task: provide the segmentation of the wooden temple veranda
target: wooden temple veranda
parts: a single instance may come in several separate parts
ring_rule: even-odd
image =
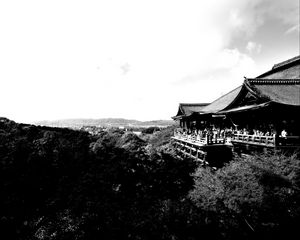
[[[262,74],[255,78],[245,78],[241,86],[238,87],[209,104],[205,103],[195,104],[179,104],[179,108],[174,120],[179,122],[180,127],[175,130],[173,140],[179,154],[187,155],[212,166],[220,166],[223,162],[231,159],[233,153],[245,153],[250,154],[254,151],[276,150],[277,149],[293,151],[300,150],[300,56],[298,56],[280,63],[274,65],[272,69]]]

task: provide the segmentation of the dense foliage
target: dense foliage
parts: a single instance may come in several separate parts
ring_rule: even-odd
[[[1,184],[0,210],[1,214],[1,229],[5,229],[5,234],[12,239],[140,239],[160,239],[163,232],[169,238],[164,226],[163,221],[165,202],[174,201],[187,194],[193,183],[192,174],[196,165],[191,161],[183,161],[173,156],[171,152],[156,152],[146,150],[147,143],[131,133],[125,133],[119,130],[103,132],[98,136],[91,136],[85,132],[65,129],[20,125],[6,119],[1,119],[0,126],[0,148],[1,166],[0,170]]]
[[[172,150],[169,139],[175,129],[171,127],[155,132],[150,136],[141,138],[131,133],[118,130],[103,131],[97,136],[90,135],[85,131],[24,125],[0,118],[0,227],[6,239],[45,239],[49,240],[64,239],[145,239],[195,240],[201,238],[218,239],[255,239],[259,237],[272,238],[297,233],[300,219],[300,162],[297,155],[285,156],[281,154],[259,155],[244,159],[236,159],[216,171],[209,168],[197,167],[196,163],[190,159],[178,159]]]
[[[154,134],[152,133],[162,130],[158,127],[149,127],[144,129],[143,128],[142,133],[147,134]]]
[[[195,187],[190,193],[190,197],[198,208],[204,209],[212,214],[210,219],[215,222],[215,227],[222,236],[231,239],[259,238],[264,237],[268,239],[279,237],[286,237],[298,233],[297,227],[300,222],[300,162],[296,154],[287,157],[281,154],[263,154],[233,161],[215,172],[208,169],[199,168],[195,174]]]
[[[147,134],[143,136],[142,137],[148,142],[148,146],[154,149],[162,149],[169,148],[171,143],[170,138],[174,135],[174,131],[177,127],[176,125],[172,125],[158,131],[152,131],[152,134]],[[153,128],[150,128],[150,130],[153,130]]]

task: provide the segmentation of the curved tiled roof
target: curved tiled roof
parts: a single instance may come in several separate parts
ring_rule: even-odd
[[[259,79],[249,79],[245,80],[245,84],[246,84],[259,96],[267,99],[273,102],[290,105],[296,106],[300,106],[300,79]]]
[[[202,109],[206,106],[210,104],[208,103],[196,103],[198,104],[192,103],[181,103],[179,107],[180,107],[180,108],[184,114],[185,115],[189,115],[193,113],[194,112],[198,112],[202,111]]]
[[[252,109],[256,109],[256,107],[250,107],[243,103],[243,100],[248,92],[256,98],[258,98],[257,104],[263,104],[258,106],[262,107],[267,106],[263,103],[271,102],[295,106],[300,106],[300,55],[295,57],[274,65],[271,70],[262,74],[256,78],[250,79],[246,78],[243,84],[209,104],[180,104],[178,112],[175,118],[179,118],[183,116],[189,116],[194,113],[207,114],[216,114],[226,110],[227,112],[236,107],[236,111],[244,111]]]
[[[202,109],[206,106],[210,104],[208,103],[180,103],[179,106],[179,108],[176,116],[173,117],[173,119],[175,118],[179,118],[185,116],[189,116],[195,112],[197,113],[202,111]]]
[[[258,96],[267,100],[283,104],[293,105],[296,106],[300,105],[300,55],[293,58],[277,64],[275,64],[271,70],[259,76],[268,76],[263,78],[258,77],[253,79],[246,79],[243,85],[222,96],[204,108],[203,107],[202,112],[207,113],[216,113],[223,110],[230,108],[238,99],[243,88]]]
[[[240,93],[242,89],[242,86],[239,86],[230,92],[222,96],[207,106],[202,109],[202,112],[205,113],[215,113],[219,111],[223,110],[233,103],[234,101]]]

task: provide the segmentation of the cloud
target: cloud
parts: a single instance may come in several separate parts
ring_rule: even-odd
[[[236,0],[227,1],[221,2],[217,8],[215,15],[217,19],[216,21],[218,26],[222,26],[223,29],[220,29],[224,35],[225,31],[230,35],[231,39],[237,36],[243,36],[246,38],[250,38],[256,33],[257,29],[264,25],[265,22],[269,20],[275,19],[279,20],[289,28],[299,24],[299,1],[293,0],[243,0],[244,1]]]
[[[254,60],[260,54],[250,55],[263,50],[254,36],[267,19],[272,18],[280,19],[289,30],[297,24],[298,14],[295,10],[295,2],[272,0],[229,0],[225,1],[213,0],[208,1],[188,0],[157,0],[149,1],[133,0],[89,1],[85,3],[78,1],[29,1],[20,1],[15,5],[8,1],[0,1],[0,29],[1,33],[0,44],[0,84],[5,91],[0,95],[0,101],[5,102],[2,114],[17,120],[37,120],[76,116],[89,117],[100,117],[119,116],[144,119],[167,118],[171,116],[169,109],[181,101],[207,101],[241,83],[243,75],[254,76],[259,69]],[[237,38],[245,38],[241,48],[230,44]]]
[[[254,53],[259,54],[261,51],[262,45],[251,41],[249,41],[246,46],[246,50],[251,54]]]
[[[265,13],[270,17],[276,18],[282,20],[286,25],[290,26],[294,26],[299,24],[299,13],[300,15],[299,8],[299,4],[300,2],[296,0],[284,0],[286,1],[278,0],[269,0],[263,4],[265,8],[261,13]]]
[[[252,77],[258,73],[257,67],[253,59],[248,55],[241,52],[237,49],[230,49],[226,48],[218,53],[212,58],[207,61],[203,67],[205,70],[199,71],[193,75],[191,74],[186,76],[174,84],[179,85],[189,85],[189,87],[197,82],[201,83],[205,86],[209,85],[216,86],[216,85],[222,89],[226,88],[228,89],[241,84],[243,80],[243,76],[247,75]]]

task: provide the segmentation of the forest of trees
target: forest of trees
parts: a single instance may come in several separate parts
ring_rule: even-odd
[[[200,167],[193,159],[181,159],[176,156],[170,142],[173,127],[155,131],[150,130],[140,137],[128,132],[117,130],[104,131],[95,136],[83,131],[19,124],[4,118],[0,118],[0,223],[1,235],[8,239],[34,239],[39,240],[78,239],[164,239],[168,240],[225,239],[247,239],[287,237],[298,233],[300,218],[300,161],[297,155],[286,156],[282,154],[257,155],[246,159],[234,159],[218,170]]]

